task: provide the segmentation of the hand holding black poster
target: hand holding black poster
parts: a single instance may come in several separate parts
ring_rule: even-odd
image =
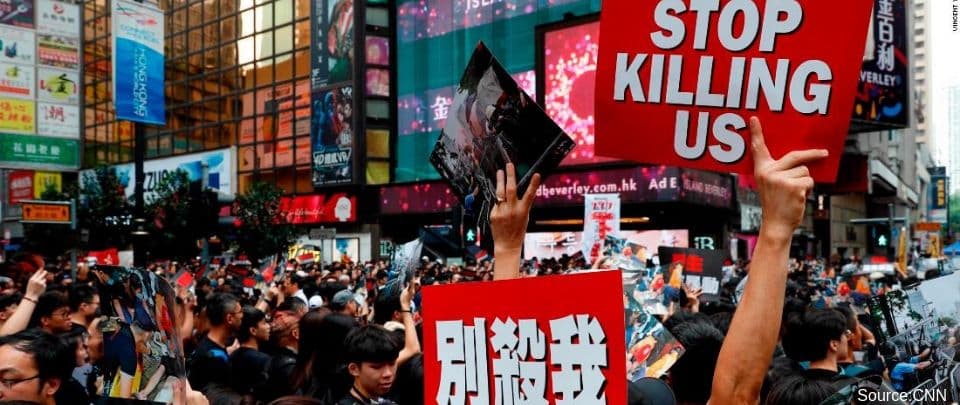
[[[478,214],[481,223],[485,221],[490,208],[497,200],[495,192],[497,170],[503,170],[508,162],[516,166],[518,179],[518,197],[524,194],[534,172],[544,176],[555,168],[574,147],[574,143],[517,84],[481,41],[477,47],[463,75],[451,106],[451,114],[430,158],[431,162],[442,176],[446,178],[464,201],[464,209]]]

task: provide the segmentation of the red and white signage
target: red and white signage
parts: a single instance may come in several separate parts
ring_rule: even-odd
[[[19,204],[21,200],[28,200],[34,197],[34,171],[11,171],[8,176],[8,203],[12,205],[15,204]]]
[[[100,251],[92,251],[88,252],[87,259],[99,265],[116,266],[120,266],[119,251],[115,247]]]
[[[282,197],[280,204],[280,209],[286,216],[288,223],[293,224],[345,223],[356,221],[356,197],[343,193],[337,193],[329,196],[317,194],[313,195],[290,197]]]
[[[622,277],[619,270],[593,273],[520,279],[490,283],[473,283],[423,287],[425,397],[432,403],[486,405],[506,403],[592,403],[627,404],[624,311]],[[579,300],[588,289],[591,299]],[[515,398],[525,398],[525,402],[516,402]]]
[[[831,157],[809,166],[817,182],[834,181],[854,102],[872,4],[872,0],[851,0],[839,2],[784,0],[736,0],[722,1],[662,0],[657,1],[605,0],[602,9],[596,96],[597,155],[725,172],[753,173],[748,124],[750,116],[758,116],[763,124],[766,141],[774,159],[801,149],[829,149]]]

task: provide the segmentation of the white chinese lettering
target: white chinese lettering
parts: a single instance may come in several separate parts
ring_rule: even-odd
[[[560,405],[595,405],[606,404],[606,397],[602,389],[606,382],[601,368],[608,365],[605,335],[598,320],[587,315],[570,316],[550,321],[551,335],[551,364],[561,369],[552,373],[553,390],[556,395],[556,403]]]
[[[434,103],[430,106],[433,110],[433,121],[439,121],[446,120],[448,116],[449,108],[453,101],[448,98],[441,96],[437,96]]]
[[[437,393],[436,398],[438,404],[447,404],[462,405],[467,404],[467,394],[471,393],[469,400],[470,405],[489,405],[489,392],[487,376],[487,354],[485,346],[485,320],[477,317],[474,321],[475,326],[464,326],[462,321],[448,321],[436,322],[438,359],[441,363],[440,387]]]

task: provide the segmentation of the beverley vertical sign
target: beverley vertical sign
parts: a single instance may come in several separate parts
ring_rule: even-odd
[[[118,119],[144,123],[161,125],[166,123],[164,92],[164,18],[163,11],[140,4],[118,0],[112,0],[113,30],[113,56],[114,100]]]

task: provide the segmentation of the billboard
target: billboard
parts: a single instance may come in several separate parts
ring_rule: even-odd
[[[118,119],[144,123],[161,125],[166,123],[164,85],[164,14],[162,10],[136,3],[119,0],[112,0],[113,70],[113,98]]]
[[[874,0],[873,16],[871,20],[867,46],[860,73],[860,79],[852,117],[856,120],[896,127],[908,127],[910,106],[908,85],[909,79],[909,54],[907,28],[907,11],[906,0]]]
[[[944,167],[938,167],[934,169],[934,173],[931,177],[930,193],[929,200],[929,221],[944,224],[948,223],[949,201],[950,196],[949,191],[949,181]]]
[[[338,193],[330,195],[316,194],[292,197],[282,197],[280,203],[280,210],[284,212],[288,223],[293,224],[310,224],[355,222],[357,218],[356,213],[356,197],[345,193]]]
[[[524,260],[551,258],[558,258],[564,255],[572,256],[582,251],[583,243],[583,232],[531,232],[526,234],[524,242]],[[628,242],[644,247],[643,260],[651,260],[660,247],[669,247],[684,248],[689,247],[689,231],[685,229],[622,231],[612,234]]]
[[[207,186],[222,196],[230,196],[236,193],[236,170],[234,166],[236,161],[234,148],[227,148],[218,150],[159,159],[148,160],[144,162],[144,199],[149,202],[155,194],[154,190],[161,179],[168,176],[179,169],[186,171],[190,182],[201,181],[205,164],[207,175]],[[126,196],[131,199],[134,194],[136,181],[134,163],[110,166],[116,174],[119,181],[124,187]],[[81,173],[81,185],[84,176],[94,175],[94,170],[86,170]]]
[[[315,187],[351,183],[354,175],[353,165],[354,159],[354,117],[353,113],[354,97],[352,86],[343,86],[315,92],[312,101],[311,133],[313,153],[313,183]]]
[[[313,35],[313,40],[311,46],[311,81],[313,89],[319,89],[329,84],[336,84],[352,81],[353,76],[355,36],[354,23],[354,2],[350,0],[311,0],[311,23]]]
[[[599,40],[600,23],[597,16],[592,16],[586,22],[571,26],[565,22],[558,28],[547,28],[539,32],[537,39],[540,44],[538,48],[538,61],[542,61],[536,70],[546,72],[539,77],[538,84],[538,98],[550,117],[556,121],[575,142],[577,146],[564,160],[563,165],[574,165],[606,162],[614,160],[597,156],[595,152],[594,107],[594,96]]]
[[[0,131],[5,132],[23,133],[28,134],[34,133],[36,128],[35,105],[33,101],[8,98],[0,98]]]
[[[35,64],[36,36],[35,31],[19,29],[7,26],[0,26],[0,58],[0,62],[6,62],[30,65]]]

